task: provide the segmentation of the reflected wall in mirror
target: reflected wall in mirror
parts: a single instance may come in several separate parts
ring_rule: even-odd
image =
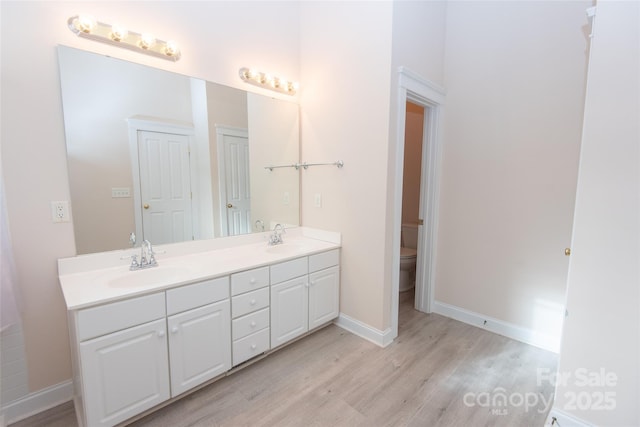
[[[129,234],[135,230],[139,242],[146,238],[155,244],[195,239],[204,239],[250,232],[268,230],[276,223],[299,225],[299,172],[292,168],[269,170],[264,166],[297,163],[299,159],[299,117],[297,104],[60,45],[58,52],[66,138],[72,214],[77,253],[81,254],[127,248]]]

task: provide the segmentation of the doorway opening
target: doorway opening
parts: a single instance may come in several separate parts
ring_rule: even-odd
[[[399,300],[399,326],[402,331],[403,320],[407,319],[408,312],[415,307],[415,294],[416,274],[421,258],[417,257],[418,251],[418,236],[419,226],[423,221],[420,215],[420,206],[422,167],[422,156],[425,127],[425,111],[428,107],[422,106],[408,100],[405,107],[404,152],[403,168],[401,234],[399,286],[400,295]]]
[[[417,228],[416,248],[415,291],[413,306],[419,311],[430,313],[433,299],[434,276],[438,203],[438,190],[440,170],[441,134],[445,93],[442,87],[421,77],[408,69],[400,66],[399,73],[398,105],[394,191],[392,269],[391,304],[391,324],[389,338],[393,341],[398,335],[400,295],[401,253],[402,242],[409,246],[411,223],[402,221],[411,216],[404,217],[403,204],[405,157],[405,150],[414,150],[411,146],[405,143],[405,136],[408,126],[415,128],[421,122],[422,135],[414,145],[420,145],[419,186],[410,184],[414,187],[418,187],[418,198],[414,197],[409,203],[417,203],[418,215],[412,228]],[[415,207],[407,210],[407,215],[415,211]],[[388,338],[384,344],[389,344]]]

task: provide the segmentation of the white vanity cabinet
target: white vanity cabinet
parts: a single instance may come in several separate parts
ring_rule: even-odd
[[[81,380],[76,382],[76,406],[82,408],[78,411],[80,426],[113,426],[211,379],[223,374],[231,368],[231,335],[229,289],[229,277],[224,277],[179,287],[162,292],[76,311],[70,315],[71,331],[76,343],[77,352],[74,356],[74,377]]]
[[[231,337],[230,320],[229,281],[228,276],[166,291],[167,305],[167,323],[169,342],[171,397],[175,397],[196,386],[224,373],[231,368]]]
[[[312,255],[277,264],[271,266],[271,347],[275,348],[301,335],[338,317],[339,313],[339,250],[334,250]]]
[[[163,292],[78,311],[71,321],[77,327],[71,332],[79,339],[78,354],[73,355],[80,361],[74,369],[74,377],[82,379],[75,384],[82,389],[76,391],[76,406],[81,405],[79,425],[96,426],[112,426],[169,399],[170,393],[165,312],[165,296]]]
[[[140,272],[89,270],[82,274],[86,260],[79,260],[71,269],[68,261],[59,262],[61,282],[67,303],[72,356],[75,406],[80,427],[111,426],[120,424],[231,372],[233,368],[326,324],[339,315],[339,248],[333,243],[310,239],[303,242],[309,246],[295,258],[289,260],[287,255],[276,256],[264,246],[239,246],[212,257],[218,262],[198,264],[198,275],[172,283],[159,269]],[[141,282],[138,295],[132,296],[130,287],[122,291],[115,284],[129,283],[135,289],[137,276]],[[246,250],[250,261],[241,263]],[[230,260],[226,265],[223,256],[228,256]],[[116,273],[126,279],[120,282]],[[98,296],[86,297],[91,292]]]
[[[263,267],[237,273],[231,275],[232,309],[233,366],[238,365],[270,349],[269,320],[269,267]]]

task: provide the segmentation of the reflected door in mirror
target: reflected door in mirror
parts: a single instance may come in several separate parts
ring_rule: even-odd
[[[222,202],[226,209],[227,236],[251,233],[251,210],[250,181],[249,148],[248,134],[246,130],[218,127],[218,137],[221,141],[223,149],[223,166],[219,169],[224,171],[223,184],[225,190],[224,194],[227,199]]]
[[[138,131],[138,150],[140,185],[140,199],[142,203],[142,226],[144,238],[155,244],[173,243],[193,239],[189,150],[189,138],[185,135],[143,131]]]

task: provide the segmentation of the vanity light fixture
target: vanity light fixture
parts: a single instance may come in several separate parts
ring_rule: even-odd
[[[297,91],[299,87],[298,83],[290,81],[281,77],[274,77],[268,74],[255,70],[244,67],[239,69],[239,75],[242,80],[248,83],[264,88],[272,90],[290,95],[294,95]]]
[[[176,61],[180,59],[181,53],[177,44],[173,41],[164,41],[156,38],[152,35],[144,33],[142,34],[130,31],[121,25],[117,24],[109,24],[98,21],[90,15],[77,15],[69,18],[67,22],[69,29],[78,36],[125,48],[142,53],[169,60]]]

